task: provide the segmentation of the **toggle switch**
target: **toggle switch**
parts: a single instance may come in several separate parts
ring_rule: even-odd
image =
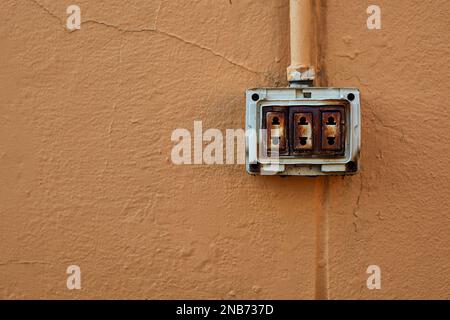
[[[294,142],[293,147],[295,151],[304,151],[313,149],[313,118],[312,113],[295,113],[293,118],[294,134]]]
[[[322,112],[322,150],[339,151],[342,149],[342,143],[341,120],[341,113],[338,111],[332,111],[328,112]]]
[[[281,112],[267,112],[266,117],[267,139],[267,148],[269,152],[278,151],[280,154],[286,152],[286,118],[285,113]]]

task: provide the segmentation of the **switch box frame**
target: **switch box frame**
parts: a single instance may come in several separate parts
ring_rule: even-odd
[[[247,172],[251,174],[297,175],[313,176],[324,175],[337,175],[354,174],[359,171],[359,159],[361,143],[360,91],[355,88],[292,88],[258,88],[246,90],[246,128],[247,132],[246,145],[246,162]],[[283,152],[275,159],[262,149],[265,143],[260,143],[262,138],[261,129],[265,129],[264,116],[271,110],[287,112],[289,118],[286,136],[289,152]],[[293,148],[294,131],[291,127],[294,123],[293,118],[295,113],[309,113],[313,113],[313,139],[317,140],[320,135],[322,141],[313,141],[313,150],[297,150]],[[322,133],[322,116],[317,117],[327,112],[339,112],[341,116],[340,127],[341,147],[336,150],[325,150],[321,146],[323,140]]]

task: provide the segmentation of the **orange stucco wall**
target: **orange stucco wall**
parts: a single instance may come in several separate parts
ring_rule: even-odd
[[[285,86],[289,52],[289,0],[105,1],[76,0],[82,11],[82,30],[70,32],[65,27],[66,7],[74,1],[30,0],[2,0],[0,10],[0,298],[311,298],[450,298],[449,137],[450,69],[449,0],[423,1],[322,1],[321,49],[322,81],[329,86],[358,86],[362,92],[363,128],[362,172],[354,177],[304,178],[254,177],[246,174],[243,165],[175,166],[170,162],[171,134],[175,128],[193,128],[193,120],[202,120],[205,128],[244,128],[245,88],[261,86]],[[367,30],[367,5],[376,4],[382,8],[382,30]],[[82,290],[66,289],[66,267],[79,264],[82,274]],[[367,266],[379,265],[382,272],[382,290],[367,290]]]

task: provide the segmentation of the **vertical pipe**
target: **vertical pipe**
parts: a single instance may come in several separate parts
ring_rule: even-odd
[[[316,213],[315,218],[316,230],[315,228],[316,236],[316,262],[315,277],[315,299],[320,300],[329,300],[329,249],[328,245],[329,241],[329,215],[328,217],[329,208],[328,204],[329,198],[329,190],[330,182],[329,177],[321,177],[317,179],[315,187],[316,201]]]
[[[290,0],[290,38],[291,64],[287,70],[288,81],[292,84],[298,82],[313,82],[315,78],[315,73],[313,52],[314,46],[314,35],[313,0]]]

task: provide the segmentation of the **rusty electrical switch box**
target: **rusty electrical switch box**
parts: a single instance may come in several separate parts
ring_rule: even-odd
[[[332,175],[355,174],[359,167],[360,135],[360,99],[358,90],[350,88],[267,88],[247,90],[247,101],[246,130],[255,133],[247,135],[247,171],[252,174],[301,175],[313,176],[318,175]]]

